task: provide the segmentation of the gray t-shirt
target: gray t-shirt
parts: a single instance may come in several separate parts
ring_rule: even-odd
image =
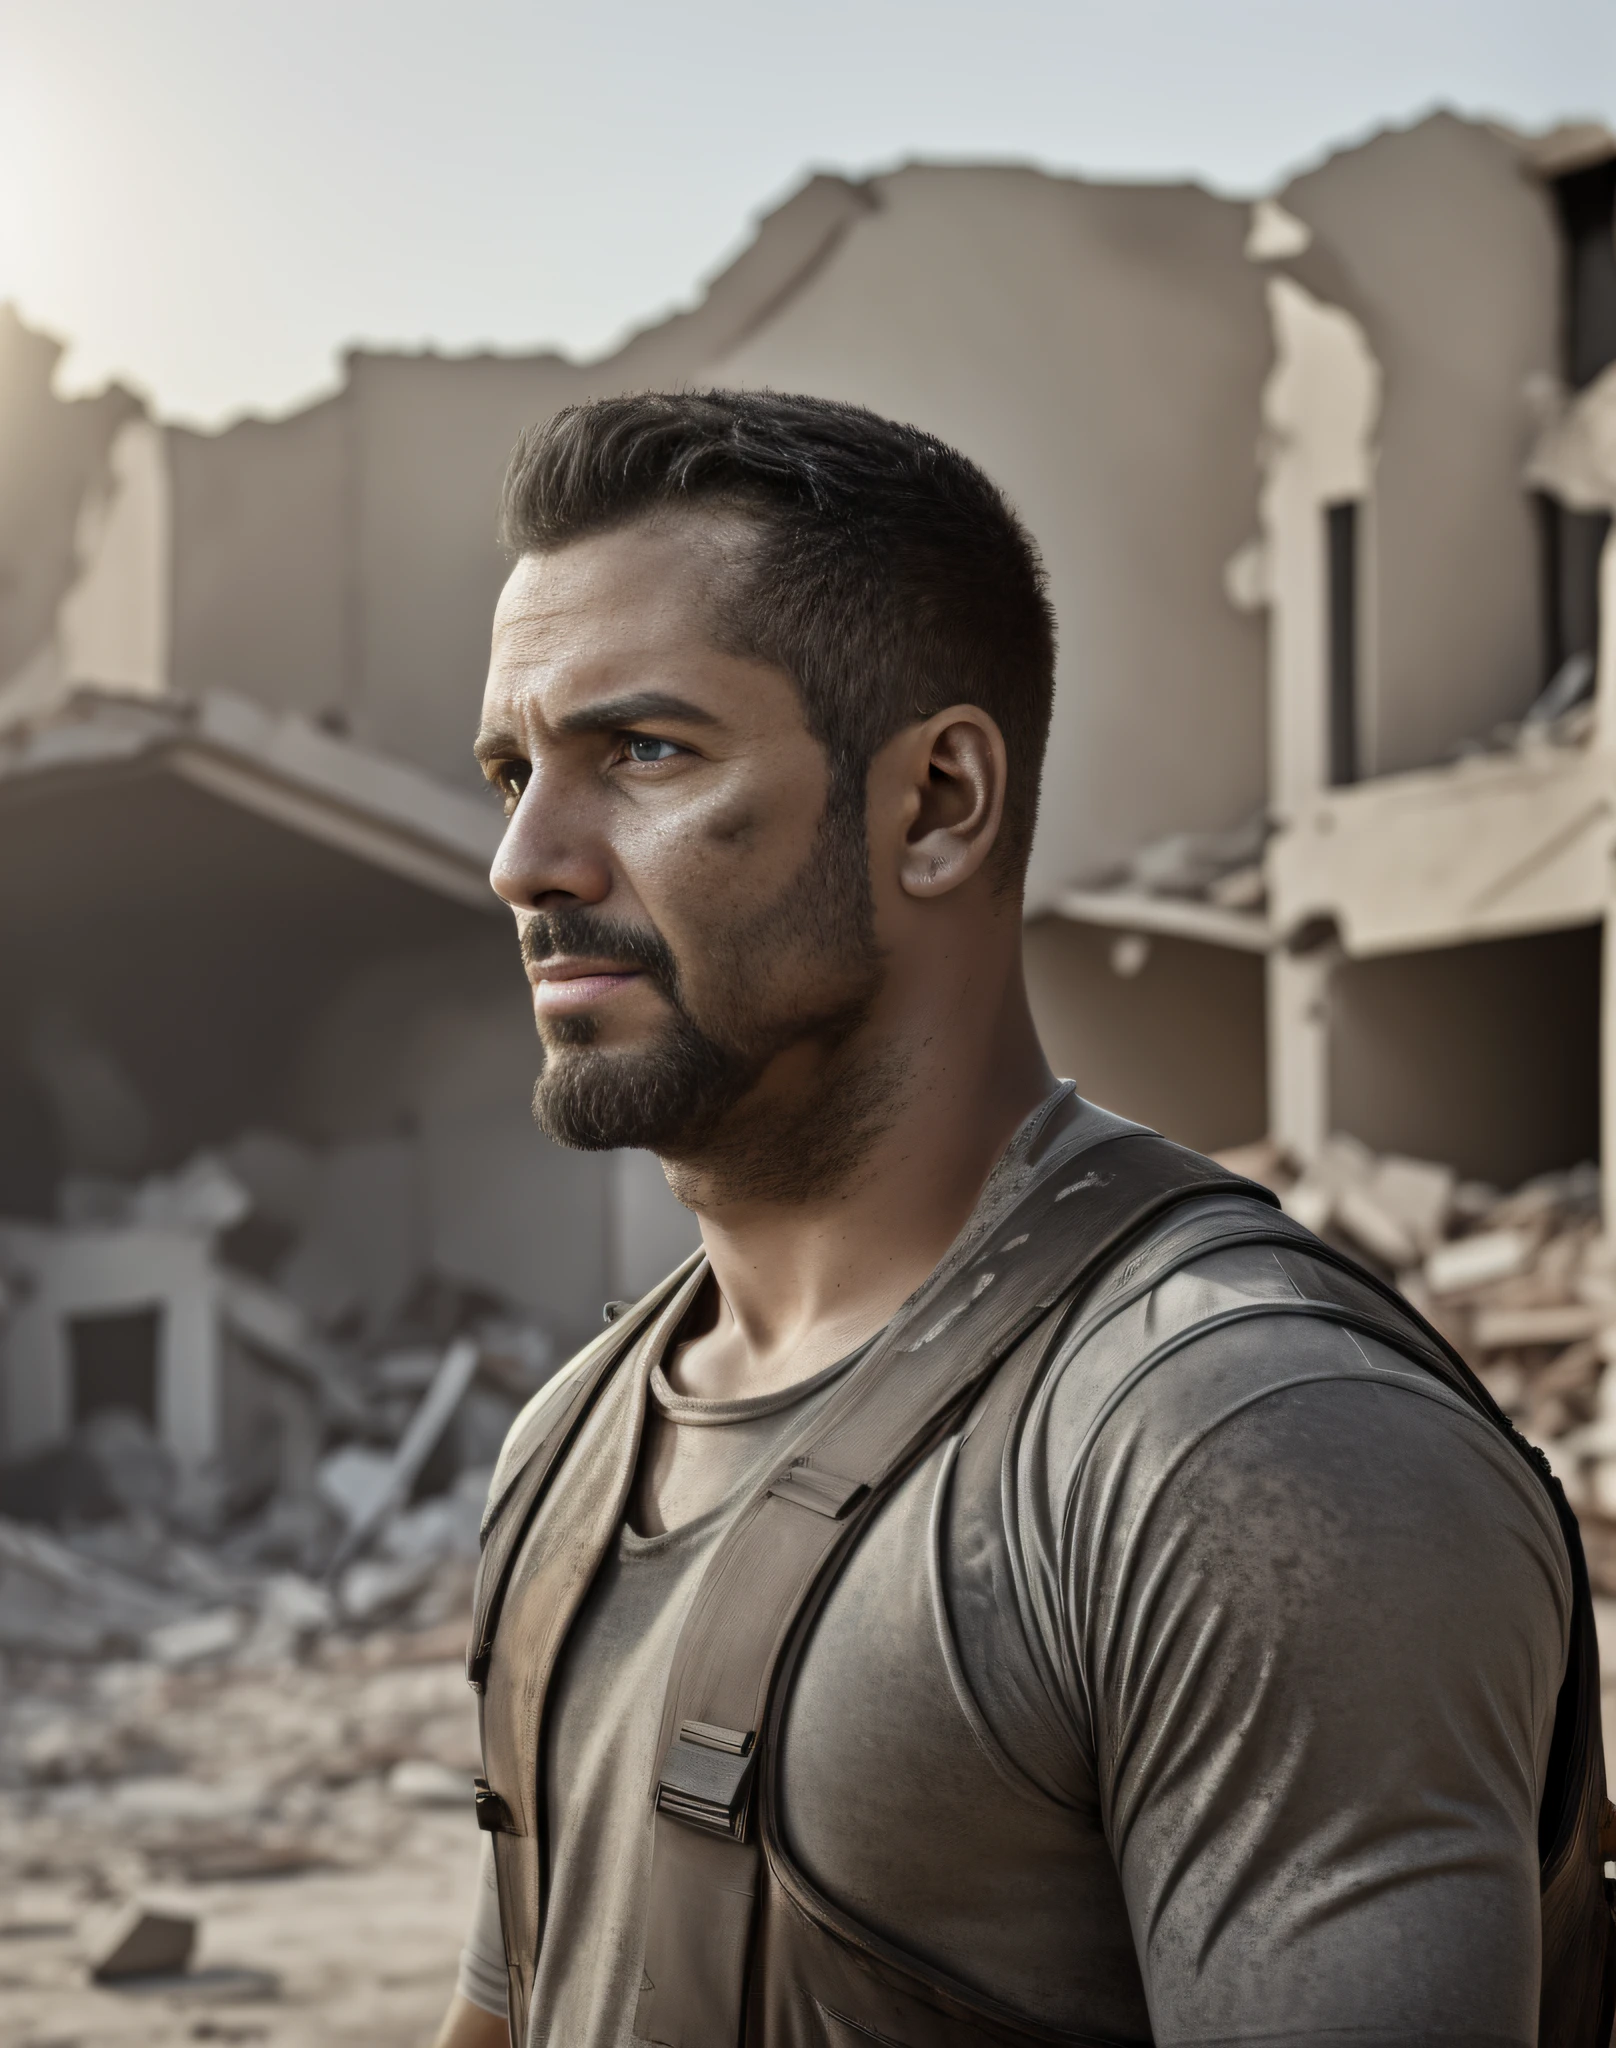
[[[1337,1322],[1286,1311],[1320,1295],[1306,1252],[1244,1246],[1179,1258],[1171,1218],[1092,1292],[1009,1440],[969,1419],[884,1504],[826,1602],[802,1659],[780,1750],[787,1845],[813,1884],[843,1913],[1041,2028],[1113,2042],[1533,2041],[1539,1932],[1536,1815],[1569,1633],[1570,1571],[1551,1507],[1515,1452],[1427,1371]],[[652,1825],[649,1791],[666,1673],[702,1565],[748,1488],[736,1458],[737,1486],[712,1514],[651,1540],[626,1537],[601,1571],[557,1673],[548,1762],[553,1887],[528,2043],[631,2048]],[[468,1997],[504,2010],[503,1955],[487,1877],[461,1976]],[[1029,1172],[1039,1133],[1021,1133],[965,1237],[973,1241]],[[1062,1107],[1060,1142],[1094,1142],[1122,1126],[1084,1105]],[[754,1471],[781,1440],[764,1422]]]

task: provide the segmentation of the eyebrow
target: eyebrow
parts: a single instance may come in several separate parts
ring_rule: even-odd
[[[554,730],[567,734],[612,730],[650,720],[668,720],[689,725],[711,726],[720,723],[715,714],[671,693],[656,691],[631,692],[566,714],[555,721]]]
[[[669,692],[642,691],[607,699],[566,714],[555,721],[551,730],[566,735],[616,730],[648,721],[665,720],[687,725],[712,726],[721,722],[712,712]],[[527,742],[506,728],[484,728],[473,743],[473,754],[482,763],[522,756]]]
[[[474,741],[472,751],[478,761],[485,764],[519,755],[522,749],[522,742],[508,730],[497,728],[482,728]]]

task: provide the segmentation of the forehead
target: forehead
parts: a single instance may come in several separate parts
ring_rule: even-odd
[[[577,540],[558,550],[526,555],[513,567],[495,611],[490,683],[532,684],[588,669],[708,659],[719,653],[715,618],[725,578],[737,571],[748,537],[737,521],[707,517],[640,523]]]
[[[725,580],[743,572],[755,529],[741,515],[714,511],[644,521],[522,558],[510,575],[496,609],[480,751],[487,757],[500,735],[522,735],[526,750],[564,736],[679,716],[678,708],[715,738],[728,731],[720,752],[807,740],[808,728],[797,684],[782,668],[724,646],[719,624]]]

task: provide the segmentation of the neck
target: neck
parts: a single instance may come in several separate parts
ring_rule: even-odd
[[[1016,957],[1003,975],[915,989],[901,1004],[887,1000],[836,1060],[840,1076],[769,1075],[746,1119],[759,1137],[775,1134],[774,1171],[761,1177],[732,1171],[733,1144],[703,1158],[665,1162],[674,1189],[698,1214],[716,1285],[701,1330],[682,1350],[673,1370],[684,1391],[713,1398],[765,1392],[815,1373],[875,1333],[935,1268],[969,1217],[995,1164],[1018,1126],[1055,1085],[1037,1039]],[[827,1170],[793,1180],[795,1124],[807,1150],[810,1125],[835,1139]]]

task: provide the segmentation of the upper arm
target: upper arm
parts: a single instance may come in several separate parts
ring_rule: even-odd
[[[1389,1352],[1377,1377],[1358,1342],[1337,1326],[1288,1318],[1243,1324],[1185,1347],[1150,1398],[1130,1397],[1107,1424],[1079,1488],[1066,1560],[1074,1659],[1085,1673],[1101,1807],[1121,1877],[1158,2039],[1180,2041],[1352,2030],[1368,2041],[1460,2034],[1532,2041],[1536,2030],[1539,1923],[1536,1817],[1569,1625],[1568,1569],[1549,1506],[1516,1453],[1487,1424]],[[1254,1372],[1251,1346],[1287,1350]]]

